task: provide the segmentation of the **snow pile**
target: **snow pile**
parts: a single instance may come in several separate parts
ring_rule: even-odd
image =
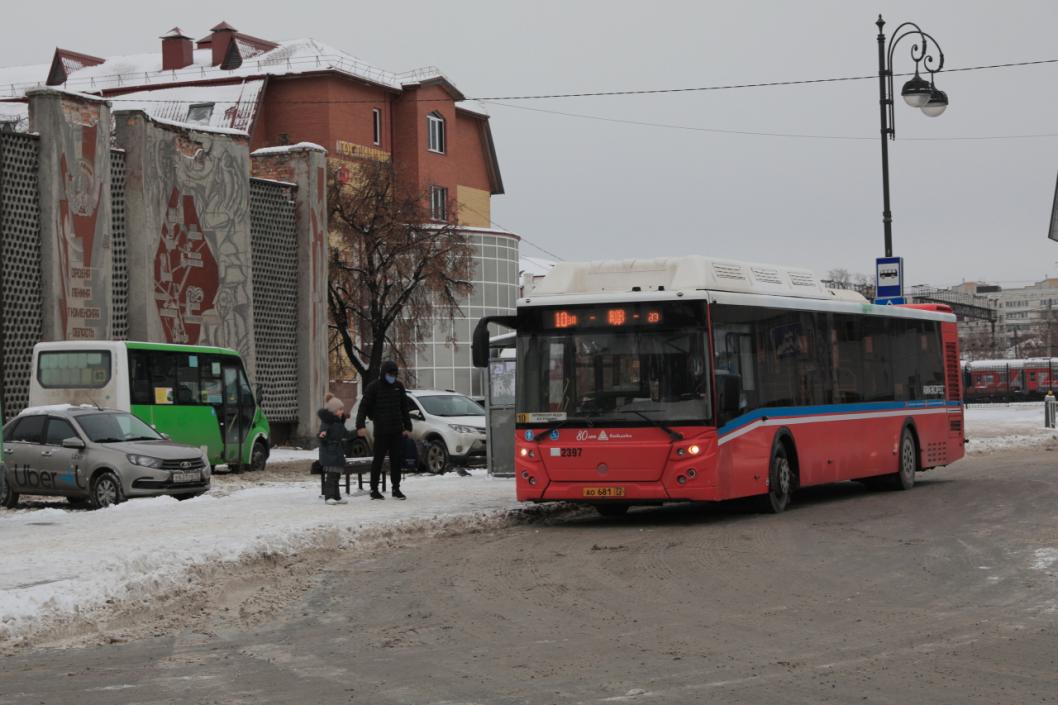
[[[53,626],[118,601],[164,595],[185,587],[194,568],[270,555],[289,554],[327,542],[345,546],[372,535],[399,542],[402,536],[441,527],[464,529],[502,519],[518,507],[512,480],[493,479],[478,471],[472,476],[408,477],[403,486],[410,500],[369,501],[366,497],[351,498],[348,505],[326,506],[320,498],[318,480],[239,490],[222,498],[209,495],[181,502],[168,497],[138,499],[101,511],[81,511],[53,508],[0,513],[0,535],[4,538],[5,568],[0,577],[0,642],[19,638],[45,623]]]
[[[965,410],[965,428],[968,441],[967,453],[984,453],[1004,449],[1012,449],[1036,446],[1058,438],[1058,434],[1055,429],[1049,429],[1043,426],[1044,413],[1043,402],[1021,402],[1023,403],[969,405]]]

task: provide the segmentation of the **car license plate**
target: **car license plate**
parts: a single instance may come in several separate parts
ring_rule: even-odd
[[[193,472],[174,472],[171,480],[175,483],[199,482],[201,480],[201,476],[200,472],[197,471]]]
[[[619,498],[625,496],[625,488],[621,487],[588,487],[583,489],[583,497],[602,498]]]

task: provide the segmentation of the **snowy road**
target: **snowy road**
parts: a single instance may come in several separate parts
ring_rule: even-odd
[[[91,610],[124,600],[149,600],[187,585],[189,570],[199,566],[252,559],[259,556],[289,554],[323,544],[344,546],[383,526],[398,532],[427,532],[435,525],[451,528],[453,520],[477,525],[516,507],[512,480],[492,479],[477,471],[473,476],[409,477],[403,486],[410,500],[369,501],[366,497],[353,497],[347,506],[326,506],[318,497],[320,483],[316,479],[242,489],[225,495],[225,481],[218,480],[217,496],[207,495],[182,502],[166,497],[132,501],[100,511],[81,511],[55,507],[0,513],[0,535],[3,541],[6,568],[0,575],[0,644],[43,626],[54,632],[68,619],[90,619]]]
[[[70,510],[62,500],[32,503],[24,510],[0,512],[0,535],[4,541],[5,569],[0,575],[0,646],[23,640],[36,645],[42,635],[91,629],[99,611],[139,604],[149,610],[151,601],[188,587],[189,582],[206,584],[227,566],[271,556],[283,556],[324,546],[343,546],[375,536],[381,531],[426,533],[453,530],[500,521],[515,507],[513,481],[488,479],[481,470],[470,477],[410,477],[405,486],[412,500],[371,502],[361,497],[344,506],[326,507],[318,498],[318,482],[303,473],[314,452],[279,449],[271,459],[286,471],[217,477],[211,494],[181,503],[169,498],[138,500],[99,512]],[[972,406],[966,415],[969,453],[1002,453],[1053,441],[1054,431],[1042,428],[1042,403]]]
[[[265,613],[241,614],[242,596],[217,592],[208,615],[127,641],[121,636],[92,648],[26,652],[0,659],[0,705],[363,703],[374,705],[788,703],[977,705],[1054,702],[1058,620],[1058,484],[1052,452],[1038,448],[973,456],[948,469],[928,472],[910,492],[872,492],[853,482],[807,489],[782,516],[760,515],[744,503],[635,509],[622,520],[604,520],[590,512],[551,515],[542,521],[471,535],[401,541],[401,545],[277,561],[270,572],[240,577],[245,593],[273,593],[296,573],[310,576]]]

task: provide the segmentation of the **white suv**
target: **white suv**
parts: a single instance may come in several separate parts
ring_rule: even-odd
[[[484,464],[486,458],[485,409],[466,395],[444,390],[407,390],[411,404],[412,434],[420,453],[420,464],[426,471],[439,474],[454,466]],[[368,433],[366,438],[355,437],[349,442],[346,452],[349,457],[366,457],[372,455],[372,423],[368,419],[366,426]],[[345,426],[355,432],[355,420],[359,402],[356,403]]]

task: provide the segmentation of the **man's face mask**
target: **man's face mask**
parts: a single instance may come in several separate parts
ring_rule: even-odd
[[[384,377],[388,384],[394,384],[396,380],[396,375],[391,373],[387,373]]]

